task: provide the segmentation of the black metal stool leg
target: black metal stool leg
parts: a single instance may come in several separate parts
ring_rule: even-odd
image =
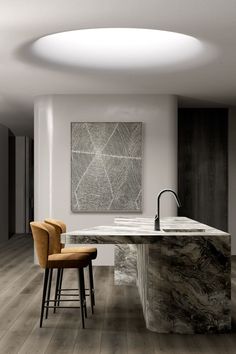
[[[84,270],[82,267],[81,275],[82,279],[83,291],[83,303],[85,316],[87,319],[87,309],[86,302],[85,287],[84,274]]]
[[[57,275],[55,289],[54,301],[54,305],[55,307],[57,303],[58,291],[59,284],[60,278],[60,269],[57,270]],[[56,308],[54,308],[53,310],[54,314],[56,312]]]
[[[60,277],[58,291],[58,293],[57,300],[58,298],[57,305],[60,306],[61,288],[62,288],[63,274],[64,269],[62,269],[64,268],[60,269]]]
[[[40,322],[40,328],[42,327],[43,319],[45,304],[46,295],[47,291],[48,277],[49,273],[49,269],[47,268],[45,269],[44,280],[43,290],[42,299],[41,311]]]
[[[49,306],[50,295],[51,291],[51,285],[52,281],[53,269],[50,269],[49,272],[49,280],[47,292],[47,306]],[[48,313],[49,309],[47,308],[46,307],[45,319],[49,318],[48,317]]]
[[[89,277],[90,291],[90,295],[91,309],[93,315],[94,312],[95,299],[94,296],[94,289],[93,276],[92,261],[90,261],[89,264]]]
[[[83,274],[83,268],[79,268],[78,271],[78,276],[79,288],[80,302],[80,306],[81,318],[82,328],[85,328],[84,323],[84,305],[83,307],[84,299],[84,291]]]

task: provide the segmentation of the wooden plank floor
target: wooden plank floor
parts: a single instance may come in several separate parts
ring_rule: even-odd
[[[127,354],[191,354],[231,354],[236,353],[236,256],[232,263],[232,303],[233,329],[231,334],[217,335],[172,335],[152,333],[146,329],[139,298],[136,287],[115,287],[113,283],[113,267],[95,267],[96,304],[95,314],[91,317],[90,308],[85,330],[80,329],[80,318],[79,309],[59,309],[55,315],[50,313],[49,319],[45,321],[42,329],[39,328],[39,319],[43,274],[39,267],[33,264],[33,244],[30,236],[19,236],[12,239],[0,247],[0,354],[32,354],[41,353],[52,354],[57,353],[73,354],[78,353],[85,354]],[[76,273],[72,270],[65,270],[65,286],[76,286]]]

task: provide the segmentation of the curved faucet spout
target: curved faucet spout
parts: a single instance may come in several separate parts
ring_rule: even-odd
[[[176,192],[170,189],[164,189],[163,191],[162,189],[158,195],[157,200],[157,213],[155,217],[155,230],[160,230],[160,198],[163,193],[168,192],[172,193],[174,196],[178,207],[181,207],[181,204],[177,194],[176,193]]]

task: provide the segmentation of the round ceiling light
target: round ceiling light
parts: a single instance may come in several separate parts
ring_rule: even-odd
[[[32,45],[31,49],[33,54],[42,59],[53,63],[71,67],[78,67],[106,69],[159,68],[163,69],[178,68],[184,65],[191,66],[202,61],[206,56],[206,44],[191,36],[179,33],[159,30],[134,28],[99,28],[95,29],[86,29],[70,31],[52,34],[45,36],[35,41]]]

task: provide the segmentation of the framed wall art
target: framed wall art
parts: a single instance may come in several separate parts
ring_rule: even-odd
[[[142,122],[73,122],[71,125],[71,207],[73,212],[142,212]]]

